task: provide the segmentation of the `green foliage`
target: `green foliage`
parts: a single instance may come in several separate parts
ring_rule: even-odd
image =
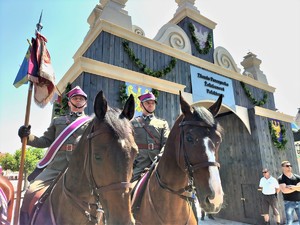
[[[209,32],[207,39],[206,43],[205,41],[205,46],[202,50],[200,47],[199,41],[195,34],[195,29],[192,23],[189,23],[188,28],[189,26],[189,30],[191,34],[193,43],[194,43],[196,48],[199,53],[204,55],[208,54],[210,50],[212,47],[212,32]]]
[[[241,81],[240,83],[245,93],[248,98],[252,103],[253,104],[257,106],[261,106],[265,104],[266,104],[268,97],[267,93],[268,92],[264,91],[263,99],[259,100],[256,100],[253,96],[249,89],[247,88],[249,87],[246,87],[245,83]]]
[[[278,139],[276,135],[276,131],[274,130],[272,126],[272,122],[270,120],[269,123],[269,129],[271,136],[272,141],[275,147],[279,149],[280,150],[284,150],[287,142],[287,140],[285,134],[286,136],[286,131],[284,125],[280,123],[280,127],[281,131],[282,139],[281,141],[278,141]]]
[[[45,152],[45,150],[40,148],[28,147],[26,150],[24,166],[24,172],[28,174],[32,172],[36,166],[36,165],[40,159],[44,156]],[[4,170],[18,171],[20,168],[21,155],[21,151],[19,148],[14,154],[14,155],[7,153],[5,156],[0,159],[0,163],[2,166]]]
[[[177,60],[173,57],[171,57],[171,60],[168,66],[163,69],[156,71],[154,71],[141,62],[141,60],[136,57],[134,52],[133,51],[129,46],[129,42],[127,40],[123,40],[122,44],[123,44],[124,51],[128,54],[129,57],[132,61],[140,70],[142,72],[145,74],[158,78],[162,77],[163,76],[172,71],[172,70],[176,65]]]
[[[129,96],[127,95],[126,90],[127,87],[125,83],[124,84],[120,86],[119,97],[120,102],[124,105]]]
[[[13,155],[9,153],[5,154],[2,158],[1,156],[0,163],[1,165],[4,170],[8,170],[17,171],[17,162],[14,156],[15,155]]]
[[[68,111],[69,109],[68,102],[68,98],[66,94],[67,93],[71,90],[71,85],[72,84],[68,83],[65,90],[64,94],[62,96],[61,103],[57,103],[59,102],[54,103],[54,114],[57,116],[61,115],[65,115]]]

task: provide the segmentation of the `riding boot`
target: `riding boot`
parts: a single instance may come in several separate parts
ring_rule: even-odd
[[[22,212],[21,210],[20,215],[19,225],[29,225],[30,220],[29,215],[27,212],[23,211]]]
[[[215,220],[213,216],[210,214],[208,214],[208,218],[212,220]]]
[[[204,214],[201,215],[201,219],[203,222],[204,218]]]

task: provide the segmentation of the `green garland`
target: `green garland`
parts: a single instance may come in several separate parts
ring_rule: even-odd
[[[269,128],[271,136],[272,141],[274,145],[274,146],[280,150],[284,150],[287,142],[286,136],[285,138],[286,131],[283,125],[283,124],[280,123],[280,124],[282,139],[281,141],[278,141],[278,139],[276,135],[276,133],[272,126],[272,122],[270,120],[269,123]]]
[[[124,105],[128,98],[129,97],[126,92],[126,88],[127,88],[126,84],[124,84],[120,86],[119,98],[120,102]],[[152,89],[152,92],[156,98],[157,100],[159,96],[159,91],[155,89]]]
[[[124,84],[120,86],[119,97],[120,102],[124,105],[128,98],[129,97],[126,92],[126,88],[127,88],[126,84]]]
[[[212,32],[209,32],[207,39],[206,43],[205,41],[205,46],[202,50],[200,47],[199,41],[195,34],[195,29],[192,23],[189,23],[188,28],[189,26],[189,30],[191,34],[193,43],[194,43],[196,48],[199,53],[204,55],[208,54],[208,53],[212,47]]]
[[[68,93],[71,89],[71,85],[72,84],[68,83],[65,90],[65,93],[61,101],[61,104],[56,102],[55,101],[54,108],[54,113],[56,116],[65,115],[69,109],[68,102],[68,96],[67,98],[66,93]]]
[[[122,43],[125,51],[128,55],[129,57],[140,70],[145,74],[155,77],[159,78],[163,76],[172,71],[172,70],[176,65],[176,58],[172,57],[170,62],[168,66],[162,70],[154,71],[141,62],[141,60],[136,57],[133,51],[129,46],[129,42],[125,40]]]
[[[268,95],[266,91],[264,91],[263,98],[263,99],[259,101],[255,99],[252,95],[252,94],[248,88],[246,87],[245,83],[241,81],[240,83],[246,95],[253,104],[257,106],[261,106],[265,104],[266,104],[268,97]]]

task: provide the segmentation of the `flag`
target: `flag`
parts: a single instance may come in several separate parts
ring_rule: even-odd
[[[28,71],[30,55],[30,46],[27,51],[23,61],[18,72],[14,82],[13,85],[17,88],[21,86],[23,84],[28,83]]]
[[[25,83],[29,80],[33,82],[34,88],[34,100],[37,105],[41,107],[45,107],[52,98],[54,94],[55,90],[55,76],[53,68],[51,62],[51,58],[46,46],[47,39],[37,31],[36,34],[36,38],[32,38],[31,45],[29,48],[15,80],[14,85],[16,87],[18,87]]]

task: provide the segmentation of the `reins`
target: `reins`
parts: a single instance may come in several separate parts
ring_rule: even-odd
[[[88,183],[91,189],[91,195],[94,196],[95,200],[93,203],[83,201],[75,195],[68,190],[65,185],[65,179],[63,179],[63,189],[66,196],[70,198],[75,204],[80,211],[87,217],[88,221],[94,223],[98,223],[101,215],[104,211],[100,200],[101,196],[103,199],[103,193],[111,191],[126,189],[132,190],[133,186],[130,182],[125,182],[115,183],[104,186],[98,186],[93,175],[92,166],[92,145],[91,143],[93,138],[97,136],[109,132],[107,131],[98,130],[94,131],[94,125],[93,123],[90,132],[87,136],[88,144],[88,151],[86,151],[84,165],[84,169],[86,172],[86,176],[88,180]],[[96,207],[96,215],[92,215],[90,212],[92,206]],[[108,214],[110,212],[105,212]]]
[[[187,173],[188,177],[188,185],[185,187],[178,190],[174,190],[172,189],[160,179],[159,171],[156,168],[155,172],[155,176],[158,183],[161,188],[169,192],[174,194],[187,201],[190,203],[194,199],[195,195],[195,191],[194,178],[193,173],[200,169],[211,166],[215,166],[219,168],[220,164],[217,162],[205,161],[207,162],[202,162],[192,165],[190,161],[186,150],[183,146],[184,140],[184,134],[183,127],[186,126],[196,126],[206,128],[215,128],[215,126],[207,124],[207,123],[200,121],[183,121],[179,123],[180,131],[180,142],[179,146],[178,155],[179,158],[180,153],[179,153],[182,149],[183,150],[185,165],[184,169],[181,166],[178,158],[177,158],[177,162],[178,166],[182,169],[184,173]]]

